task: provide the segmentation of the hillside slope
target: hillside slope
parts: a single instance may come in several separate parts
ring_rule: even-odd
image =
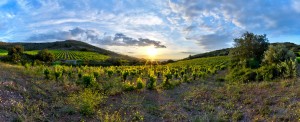
[[[137,60],[139,59],[130,56],[124,55],[111,51],[101,48],[88,44],[84,42],[73,40],[67,40],[65,41],[48,42],[42,43],[19,43],[21,42],[15,43],[5,43],[1,42],[0,45],[0,49],[4,49],[7,50],[15,45],[22,45],[26,51],[35,50],[49,49],[50,50],[66,50],[85,51],[90,51],[99,53],[105,55],[115,58],[117,58],[129,60]]]
[[[185,58],[181,60],[186,60],[198,58],[208,57],[221,56],[225,56],[229,55],[229,53],[232,48],[227,48],[223,49],[207,52],[194,55],[192,55],[186,58]],[[295,52],[300,52],[300,45],[295,44],[290,42],[285,42],[281,43],[271,43],[271,45],[277,45],[281,44],[286,46],[289,49]]]

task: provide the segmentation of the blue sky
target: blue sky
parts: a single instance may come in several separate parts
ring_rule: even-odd
[[[231,47],[233,39],[240,36],[242,32],[249,31],[258,34],[266,34],[270,42],[284,42],[288,41],[300,44],[300,0],[251,0],[251,3],[247,0],[0,0],[0,41],[9,42],[35,42],[58,41],[69,39],[74,39],[79,40],[107,49],[128,55],[139,57],[146,57],[145,53],[149,47],[155,48],[159,51],[157,58],[166,59],[176,59],[186,57],[191,54],[195,54],[222,48]]]

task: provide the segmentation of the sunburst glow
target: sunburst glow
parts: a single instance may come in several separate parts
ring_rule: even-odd
[[[150,47],[147,49],[147,53],[150,59],[151,58],[152,59],[156,57],[154,56],[156,56],[158,52],[156,48],[154,47]]]

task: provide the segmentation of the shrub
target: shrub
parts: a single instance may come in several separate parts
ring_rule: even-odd
[[[165,76],[164,74],[165,78],[162,84],[165,89],[170,89],[174,87],[174,86],[170,81],[171,78],[172,80],[172,76],[171,72],[167,71],[169,72],[166,72]]]
[[[184,74],[183,77],[183,82],[188,82],[188,78],[187,74]]]
[[[256,80],[259,81],[264,81],[262,80],[269,81],[275,79],[278,74],[278,73],[277,69],[275,65],[270,65],[266,66],[263,66],[258,69],[257,72]]]
[[[49,69],[45,69],[44,72],[44,74],[46,79],[50,79],[50,70]]]
[[[41,61],[47,62],[51,62],[55,60],[54,56],[55,55],[51,53],[47,50],[49,49],[44,49],[40,51],[39,51],[37,55],[36,56],[37,59]]]
[[[123,81],[125,82],[129,74],[129,72],[128,71],[124,71],[122,74]]]
[[[124,90],[127,91],[131,91],[135,90],[135,87],[134,83],[129,82],[125,82],[123,86]]]
[[[95,110],[95,107],[102,102],[103,102],[106,97],[101,94],[97,92],[93,92],[92,90],[87,88],[88,89],[84,89],[84,91],[77,93],[79,94],[74,94],[69,97],[68,100],[72,106],[78,110],[82,115],[86,115],[86,116],[94,114]]]
[[[279,63],[281,64],[276,65],[278,66],[278,69],[280,73],[283,78],[292,78],[297,76],[297,61],[289,60],[290,61],[286,61]]]
[[[279,45],[273,46],[271,45],[267,51],[265,52],[263,62],[265,65],[276,64],[280,64],[282,62],[291,60],[295,60],[296,56],[295,56],[294,52],[293,52],[289,50],[283,45]]]
[[[84,75],[83,78],[83,83],[86,88],[89,87],[97,87],[96,79],[91,75]]]
[[[139,89],[143,89],[145,86],[145,84],[141,78],[138,78],[137,80],[137,84],[136,88]]]
[[[231,69],[231,71],[226,77],[226,81],[229,81],[239,83],[244,83],[252,81],[255,81],[256,79],[257,74],[255,70],[248,68],[233,68],[235,69]]]
[[[54,73],[54,75],[56,79],[57,81],[62,75],[61,67],[59,66],[55,66]]]
[[[24,47],[19,45],[17,45],[13,47],[8,51],[8,53],[10,60],[11,61],[15,63],[17,63],[21,61],[24,50]]]
[[[107,73],[110,78],[113,74],[113,71],[111,70],[107,70]]]
[[[153,75],[148,76],[150,77],[149,80],[149,82],[147,84],[147,88],[152,90],[153,89],[157,88],[156,87],[157,78]]]
[[[264,65],[264,67],[268,67],[271,65],[273,65],[273,67],[272,71],[278,73],[273,75],[274,79],[275,77],[288,78],[292,78],[297,76],[297,62],[295,54],[291,51],[287,49],[284,45],[278,45],[274,46],[270,46],[268,50],[265,53],[263,61]]]

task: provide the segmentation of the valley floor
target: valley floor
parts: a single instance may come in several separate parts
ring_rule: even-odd
[[[300,83],[299,79],[275,81],[271,82],[259,82],[235,85],[218,81],[218,77],[223,77],[227,71],[221,71],[216,75],[209,78],[189,83],[184,83],[170,90],[146,90],[129,92],[125,92],[112,96],[108,96],[104,103],[99,106],[97,114],[93,116],[83,116],[76,112],[65,106],[65,98],[77,88],[69,84],[44,80],[44,78],[29,71],[31,70],[23,67],[0,63],[0,121],[7,121],[19,120],[32,121],[95,121],[111,119],[111,121],[116,121],[120,120],[127,121],[220,121],[300,121]]]

